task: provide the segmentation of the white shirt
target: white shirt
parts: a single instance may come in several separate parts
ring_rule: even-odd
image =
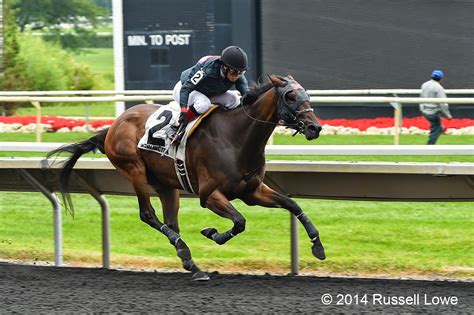
[[[420,97],[425,98],[446,98],[446,94],[443,87],[438,81],[432,79],[422,84]],[[421,112],[426,115],[433,115],[440,112],[446,117],[450,117],[451,115],[449,109],[449,105],[446,103],[437,104],[429,103],[423,103],[419,105],[419,107]]]

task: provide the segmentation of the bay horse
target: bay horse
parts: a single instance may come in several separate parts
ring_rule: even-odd
[[[270,82],[254,86],[243,99],[240,106],[232,111],[219,108],[206,118],[188,140],[186,146],[186,160],[189,179],[192,186],[199,197],[201,207],[209,209],[222,217],[232,220],[234,226],[229,230],[222,233],[213,228],[204,228],[201,233],[218,244],[225,243],[245,230],[246,220],[238,210],[234,208],[230,201],[237,198],[249,205],[286,209],[298,218],[304,227],[312,243],[312,254],[320,260],[325,259],[325,253],[317,229],[295,201],[273,190],[263,183],[265,171],[265,145],[278,123],[283,121],[286,126],[294,129],[296,133],[304,134],[307,140],[317,139],[322,128],[310,105],[309,96],[304,88],[290,76],[269,75]],[[178,221],[179,199],[179,190],[183,189],[175,171],[173,159],[150,151],[139,149],[136,145],[145,132],[144,127],[148,117],[158,109],[160,105],[152,104],[142,104],[130,108],[117,118],[109,128],[101,131],[87,140],[63,146],[48,153],[48,157],[65,152],[71,155],[64,163],[60,176],[60,188],[67,208],[73,211],[72,203],[68,191],[68,181],[74,166],[81,155],[98,149],[105,154],[118,171],[130,181],[138,198],[140,219],[166,236],[177,252],[177,256],[182,260],[184,269],[191,271],[193,280],[209,280],[208,275],[193,262],[190,250],[181,236]],[[153,188],[159,196],[162,206],[163,222],[159,220],[151,203],[149,187]]]

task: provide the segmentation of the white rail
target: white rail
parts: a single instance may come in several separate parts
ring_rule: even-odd
[[[340,155],[364,155],[375,156],[404,155],[420,155],[425,156],[448,155],[452,156],[457,155],[474,155],[474,145],[438,145],[434,146],[418,145],[401,145],[397,146],[389,145],[267,145],[265,151],[266,155],[282,155],[286,156],[299,155],[313,155],[317,156]],[[31,152],[48,152],[68,143],[38,142],[0,142],[0,151]]]
[[[104,102],[127,101],[140,101],[149,100],[168,101],[172,100],[172,97],[168,95],[134,95],[132,96],[94,96],[90,97],[82,96],[67,96],[69,97],[59,96],[0,96],[0,102],[31,102],[29,103],[38,102],[70,102],[74,103],[81,102]]]
[[[126,95],[171,95],[173,91],[169,90],[127,90],[123,91],[107,90],[78,90],[74,91],[0,91],[0,96],[60,96],[83,95],[111,95],[115,96]]]
[[[431,98],[409,97],[381,97],[374,96],[370,97],[346,96],[311,96],[309,101],[316,103],[402,103],[400,104],[437,103],[464,104],[474,104],[474,98]],[[132,96],[94,96],[90,97],[80,96],[67,96],[69,97],[59,96],[0,96],[0,102],[70,102],[74,103],[81,102],[104,102],[127,101],[140,101],[147,100],[170,101],[174,99],[168,95],[134,95]]]
[[[72,102],[76,103],[78,102],[82,103],[93,102],[110,102],[133,101],[144,101],[148,103],[155,101],[168,101],[172,100],[171,95],[134,95],[132,96],[106,96],[84,97],[68,97],[46,96],[0,96],[0,102],[23,102],[21,103],[30,102],[36,109],[36,141],[41,143],[41,102]]]
[[[112,95],[116,96],[125,95],[172,95],[172,90],[125,90],[121,91],[115,90],[77,90],[75,91],[0,91],[0,96],[53,96],[90,95]],[[314,96],[333,95],[403,95],[420,94],[420,89],[359,89],[337,90],[318,90],[306,90],[309,94]],[[446,94],[474,94],[474,89],[445,89]]]
[[[399,143],[402,115],[401,110],[401,104],[408,103],[412,104],[423,103],[439,103],[462,104],[474,104],[474,98],[430,98],[408,97],[379,97],[341,96],[314,96],[310,97],[310,102],[321,103],[365,103],[369,104],[378,103],[389,103],[394,109],[394,118],[395,126],[394,139],[394,144],[398,145]],[[0,96],[0,102],[30,102],[36,109],[36,138],[37,142],[41,142],[41,128],[40,124],[41,118],[41,102],[72,102],[76,103],[99,102],[143,101],[149,103],[153,101],[172,101],[171,95],[159,95],[105,96],[80,97],[74,96],[70,97],[58,96]]]
[[[461,104],[474,104],[474,98],[431,98],[409,97],[387,97],[373,96],[369,97],[359,96],[312,96],[309,101],[316,103],[393,103],[408,104],[431,103],[438,103]]]
[[[348,90],[306,90],[311,95],[395,95],[420,94],[421,89],[352,89]],[[445,89],[446,94],[474,94],[474,89]]]

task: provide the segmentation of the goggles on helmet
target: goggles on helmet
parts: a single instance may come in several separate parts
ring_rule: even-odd
[[[231,68],[227,66],[224,66],[225,71],[229,73],[234,76],[240,76],[244,74],[245,74],[246,70],[238,70]]]

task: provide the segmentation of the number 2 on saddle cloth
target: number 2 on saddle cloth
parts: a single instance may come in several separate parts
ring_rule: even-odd
[[[154,137],[154,134],[159,131],[164,127],[167,126],[172,118],[172,112],[168,110],[164,110],[157,118],[158,121],[161,121],[149,130],[148,135],[148,139],[147,143],[150,144],[160,146],[165,146],[165,141],[166,135],[163,137]],[[165,130],[162,131],[165,132]]]

